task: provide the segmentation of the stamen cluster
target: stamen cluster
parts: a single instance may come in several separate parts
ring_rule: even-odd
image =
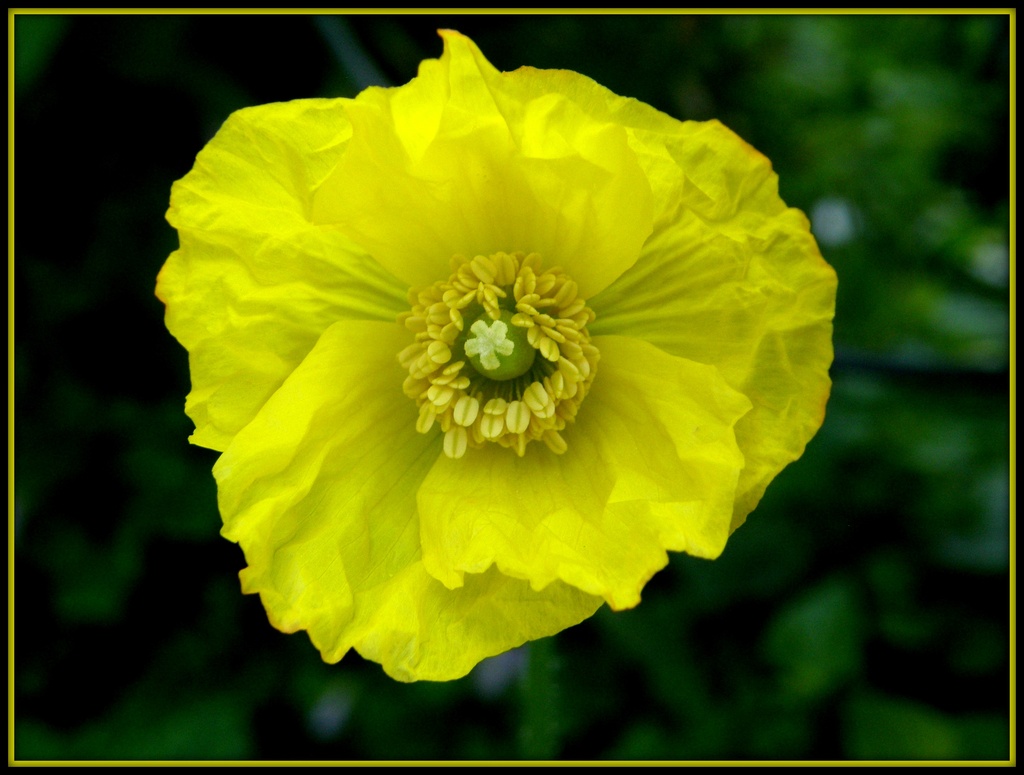
[[[542,439],[553,452],[562,453],[568,447],[560,433],[568,422],[572,422],[594,378],[599,354],[585,327],[596,317],[578,293],[577,284],[558,267],[542,270],[540,254],[498,252],[489,256],[453,256],[450,279],[409,294],[411,311],[399,316],[416,340],[398,355],[401,365],[410,371],[403,384],[404,392],[419,405],[418,432],[427,433],[436,422],[445,434],[443,447],[447,456],[460,459],[469,447],[478,448],[493,441],[523,456],[528,442]],[[525,373],[509,380],[494,380],[472,366],[464,348],[475,320],[499,320],[504,310],[522,346],[532,347],[540,354]]]

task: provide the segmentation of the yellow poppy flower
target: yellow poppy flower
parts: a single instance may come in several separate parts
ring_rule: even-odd
[[[466,36],[443,30],[444,52],[405,87],[368,89],[354,99],[303,100],[244,109],[232,115],[173,189],[168,217],[181,239],[157,279],[169,329],[189,351],[193,387],[185,407],[196,426],[192,442],[223,452],[214,468],[225,535],[244,549],[243,591],[260,595],[273,625],[286,632],[306,630],[326,661],[336,662],[352,647],[401,681],[457,679],[482,659],[579,623],[606,602],[615,610],[637,605],[643,586],[675,550],[714,559],[780,470],[799,456],[824,419],[836,277],[821,257],[803,214],[784,206],[769,161],[718,122],[679,122],[635,100],[619,97],[578,73],[527,68],[500,74]]]

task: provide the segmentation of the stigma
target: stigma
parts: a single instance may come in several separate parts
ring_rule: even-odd
[[[487,376],[492,376],[502,367],[497,355],[511,356],[515,349],[513,341],[507,338],[508,326],[502,320],[494,321],[489,328],[487,323],[482,320],[477,320],[471,327],[471,332],[475,337],[466,341],[464,349],[468,357],[477,356],[479,364]]]
[[[480,374],[492,380],[503,381],[516,378],[526,373],[533,365],[537,352],[528,340],[527,329],[511,324],[512,314],[506,310],[501,310],[499,319],[492,321],[486,312],[474,322],[470,328],[470,334],[464,345],[464,351],[472,367]]]

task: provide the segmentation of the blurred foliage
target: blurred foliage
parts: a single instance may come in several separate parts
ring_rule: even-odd
[[[1009,17],[1005,15],[666,16],[15,16],[15,559],[15,756],[19,759],[476,759],[555,758],[578,759],[1007,759],[1009,752]],[[268,624],[258,599],[239,594],[240,550],[220,537],[210,452],[187,445],[187,355],[164,331],[153,278],[177,239],[163,219],[169,189],[230,111],[252,104],[310,96],[353,95],[370,82],[405,83],[423,58],[440,55],[439,26],[469,33],[501,70],[527,65],[573,69],[683,119],[719,118],[774,161],[784,199],[809,213],[824,253],[840,274],[833,395],[823,429],[714,563],[675,555],[632,612],[600,614],[557,637],[485,662],[462,682],[400,685],[354,654],[326,666],[304,636],[282,636]]]

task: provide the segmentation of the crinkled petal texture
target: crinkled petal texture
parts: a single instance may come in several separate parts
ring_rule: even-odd
[[[646,176],[631,147],[626,130],[615,122],[589,118],[566,93],[539,90],[511,112],[498,101],[498,84],[508,78],[530,88],[531,72],[498,73],[467,37],[445,30],[445,55],[422,63],[418,78],[398,89],[370,88],[345,106],[354,131],[346,154],[314,194],[313,217],[318,223],[335,224],[374,255],[384,267],[412,287],[424,287],[447,277],[451,256],[521,251],[541,253],[546,266],[563,266],[586,298],[602,290],[634,262],[652,228],[653,196]]]
[[[340,319],[372,319],[392,321],[405,305],[406,288],[337,228],[314,225],[311,219],[312,191],[337,164],[352,134],[342,100],[305,100],[267,105],[235,112],[199,155],[191,172],[173,186],[168,220],[179,231],[180,247],[168,260],[158,276],[157,295],[167,305],[166,326],[189,351],[192,388],[185,407],[196,426],[193,442],[222,452],[308,352],[326,327]]]
[[[400,680],[445,680],[463,676],[480,660],[580,622],[595,611],[602,600],[558,581],[535,591],[527,582],[493,571],[473,576],[458,590],[450,590],[427,573],[422,562],[416,496],[419,484],[438,458],[440,439],[415,433],[416,408],[401,393],[402,372],[393,355],[407,341],[407,332],[395,324],[344,320],[328,328],[305,359],[233,441],[215,465],[224,536],[241,544],[249,567],[242,572],[243,590],[260,595],[274,625],[287,633],[305,628],[327,661],[338,661],[350,647],[383,665],[388,674]]]
[[[470,573],[481,573],[493,563],[506,575],[529,580],[535,590],[560,580],[605,599],[616,610],[637,605],[644,583],[667,563],[666,549],[712,558],[721,553],[728,535],[737,480],[744,463],[732,427],[750,408],[750,400],[727,385],[714,368],[671,356],[640,340],[609,336],[594,339],[602,354],[600,378],[586,400],[586,417],[565,431],[570,453],[558,456],[546,449],[532,450],[522,458],[513,458],[501,447],[475,451],[472,463],[440,457],[420,487],[418,499],[425,567],[448,587],[461,588]]]
[[[225,536],[243,546],[248,566],[241,574],[244,591],[260,594],[273,624],[286,632],[306,629],[328,662],[354,648],[400,680],[456,678],[483,658],[578,623],[605,601],[616,610],[637,604],[646,581],[667,563],[667,550],[714,558],[778,472],[797,457],[821,423],[828,392],[836,276],[822,259],[803,215],[782,203],[769,162],[719,123],[680,122],[568,71],[495,71],[468,37],[444,30],[444,56],[422,63],[417,79],[398,89],[368,89],[354,100],[308,100],[249,109],[232,116],[173,191],[169,219],[182,239],[157,281],[169,328],[190,351],[193,387],[186,406],[197,427],[192,441],[224,452],[215,468]],[[522,458],[493,443],[455,460],[441,454],[440,432],[417,433],[417,404],[404,395],[397,356],[413,339],[396,321],[409,291],[447,279],[453,254],[540,253],[545,267],[562,267],[598,316],[589,328],[600,355],[595,380],[564,436],[569,450],[560,455],[533,443]]]
[[[665,205],[637,263],[591,303],[599,317],[592,331],[639,336],[671,354],[715,366],[730,385],[750,398],[754,408],[736,426],[737,440],[746,461],[738,485],[731,529],[738,527],[757,504],[771,480],[800,454],[821,425],[831,384],[827,373],[833,358],[832,330],[837,280],[833,269],[822,259],[803,213],[785,206],[777,193],[777,180],[769,161],[717,122],[680,124],[673,134],[636,130],[637,140],[658,153],[645,161],[652,174],[674,185],[660,193]]]

